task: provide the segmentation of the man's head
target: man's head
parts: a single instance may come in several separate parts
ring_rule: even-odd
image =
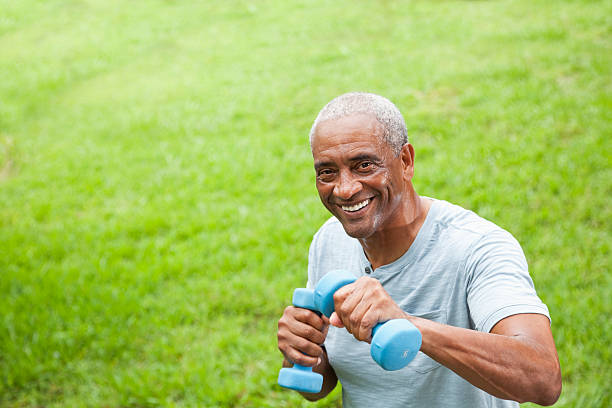
[[[318,116],[311,130],[310,138],[316,173],[316,184],[321,200],[325,206],[342,224],[348,235],[357,238],[367,238],[402,224],[406,205],[410,205],[411,181],[413,174],[414,149],[407,142],[407,133],[403,118],[395,106],[388,100],[376,95],[360,93],[352,93],[338,97],[325,106]]]
[[[352,92],[341,95],[335,98],[326,105],[320,111],[311,128],[310,135],[310,142],[312,147],[313,136],[318,125],[323,122],[329,120],[337,119],[362,113],[373,115],[382,126],[383,133],[381,138],[389,144],[396,155],[399,155],[403,145],[408,144],[407,129],[402,115],[395,105],[389,100],[381,96],[375,94],[358,92]]]

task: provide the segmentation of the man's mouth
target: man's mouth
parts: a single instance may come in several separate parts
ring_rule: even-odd
[[[341,207],[344,211],[351,212],[355,212],[363,208],[369,204],[370,200],[371,199],[367,199],[354,205],[341,205]]]

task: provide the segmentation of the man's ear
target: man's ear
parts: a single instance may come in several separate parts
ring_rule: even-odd
[[[415,152],[413,146],[408,143],[403,145],[401,150],[400,155],[402,161],[403,175],[406,180],[409,181],[413,178],[414,174],[414,166]]]

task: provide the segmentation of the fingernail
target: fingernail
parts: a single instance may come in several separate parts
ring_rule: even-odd
[[[322,361],[320,357],[319,357],[317,362],[317,366],[321,364]]]

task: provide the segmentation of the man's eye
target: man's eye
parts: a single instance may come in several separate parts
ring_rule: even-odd
[[[360,169],[368,169],[372,167],[372,163],[370,162],[361,162],[359,166]]]

